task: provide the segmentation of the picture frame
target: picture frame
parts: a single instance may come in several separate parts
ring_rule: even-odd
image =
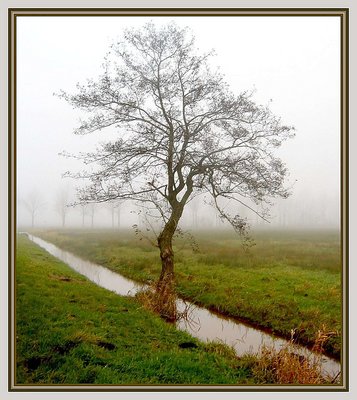
[[[250,397],[256,395],[271,398],[285,395],[304,396],[308,393],[316,397],[330,391],[329,395],[341,395],[346,396],[351,394],[349,382],[353,373],[350,363],[349,332],[350,319],[348,315],[354,300],[348,300],[350,296],[349,290],[354,274],[348,269],[349,250],[349,217],[349,190],[354,188],[348,184],[349,173],[353,174],[353,166],[350,167],[348,153],[352,151],[349,142],[349,58],[350,54],[349,41],[350,7],[319,7],[277,7],[270,4],[265,7],[259,8],[255,7],[250,9],[246,6],[209,8],[199,7],[195,9],[191,7],[165,8],[155,7],[115,8],[87,8],[81,6],[77,8],[54,7],[34,8],[19,8],[15,6],[7,10],[9,35],[8,50],[9,61],[8,68],[9,95],[8,110],[9,133],[8,138],[9,151],[8,156],[8,169],[9,173],[8,192],[9,225],[8,236],[9,266],[8,274],[9,278],[8,294],[9,306],[9,329],[8,334],[10,354],[8,365],[9,378],[7,391],[21,398],[28,392],[32,395],[36,395],[36,391],[44,391],[58,394],[68,395],[64,392],[75,392],[70,395],[81,396],[87,395],[96,399],[97,394],[89,392],[102,391],[101,395],[111,396],[115,392],[121,392],[119,396],[153,396],[162,395],[162,391],[172,391],[174,396],[196,392],[193,396],[204,395],[206,399],[222,391],[227,398],[238,392],[243,392]],[[89,387],[65,387],[53,389],[47,386],[38,389],[25,386],[21,388],[14,383],[14,318],[13,314],[14,294],[13,286],[14,282],[14,254],[16,246],[15,232],[16,210],[16,107],[16,91],[14,69],[16,62],[16,18],[33,15],[85,15],[117,13],[122,15],[128,12],[131,16],[143,14],[155,16],[164,14],[177,16],[183,13],[199,15],[233,15],[237,16],[250,15],[268,16],[273,15],[295,16],[302,15],[333,15],[340,16],[343,22],[341,32],[341,46],[342,50],[341,61],[341,111],[342,123],[341,128],[343,132],[341,143],[341,164],[342,170],[341,191],[343,207],[342,219],[344,272],[344,348],[343,383],[336,388],[310,387],[266,387],[262,388],[252,387],[206,387],[202,388],[184,387],[150,387],[146,386],[93,388]]]

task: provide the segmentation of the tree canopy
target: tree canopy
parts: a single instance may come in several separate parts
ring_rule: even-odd
[[[118,127],[118,139],[113,142],[102,144],[96,152],[79,155],[86,163],[95,163],[99,167],[95,172],[81,175],[90,180],[92,184],[80,193],[80,200],[102,202],[117,199],[129,199],[152,203],[160,212],[162,218],[166,221],[176,203],[186,203],[189,198],[201,192],[208,192],[215,202],[221,197],[245,203],[248,198],[258,204],[277,196],[287,197],[288,193],[283,184],[287,170],[281,161],[271,151],[292,135],[293,128],[281,124],[280,119],[274,116],[267,107],[256,105],[247,91],[235,96],[219,73],[210,69],[208,61],[211,54],[197,54],[193,37],[189,33],[188,29],[181,29],[173,24],[158,29],[152,22],[140,30],[126,30],[123,42],[115,43],[105,61],[103,74],[99,79],[78,87],[78,94],[62,94],[73,105],[88,112],[89,116],[76,130],[76,134],[86,134],[111,126]]]

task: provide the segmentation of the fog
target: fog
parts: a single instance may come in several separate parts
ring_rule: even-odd
[[[228,202],[224,208],[243,214],[254,227],[309,228],[323,227],[338,228],[340,219],[340,63],[339,55],[340,30],[338,17],[157,17],[18,17],[17,48],[17,222],[20,227],[62,226],[67,227],[127,227],[142,222],[133,203],[109,204],[67,207],[75,201],[75,187],[84,183],[61,176],[68,170],[75,172],[83,169],[83,164],[58,154],[64,151],[75,153],[93,150],[99,142],[115,137],[116,131],[109,129],[83,136],[74,135],[81,113],[53,94],[63,90],[73,93],[78,82],[85,83],[86,78],[94,78],[101,73],[101,65],[111,43],[120,38],[124,28],[141,25],[150,20],[160,24],[174,20],[181,26],[189,26],[195,35],[199,51],[216,50],[213,64],[219,66],[231,88],[237,94],[246,90],[254,90],[254,100],[259,104],[268,104],[274,113],[282,118],[283,123],[296,127],[296,137],[284,143],[277,152],[290,170],[286,185],[291,188],[292,195],[287,199],[272,200],[270,224],[262,220],[247,209],[235,208]],[[205,198],[201,196],[187,206],[182,222],[182,226],[199,229],[221,228],[225,227]]]

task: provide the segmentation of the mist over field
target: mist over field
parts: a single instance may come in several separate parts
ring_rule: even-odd
[[[44,195],[40,197],[42,202],[34,220],[34,227],[85,228],[110,228],[117,229],[130,228],[137,223],[142,227],[147,225],[144,217],[145,209],[141,212],[138,206],[129,201],[121,203],[119,207],[103,204],[86,206],[84,210],[82,206],[67,206],[64,225],[60,211],[56,211],[56,199],[48,200],[49,194],[47,193],[48,198]],[[269,223],[263,220],[252,212],[242,208],[237,212],[246,217],[252,228],[261,229],[333,229],[338,229],[340,221],[338,197],[327,202],[325,198],[316,199],[314,203],[303,198],[300,200],[293,198],[281,201],[270,210],[271,218]],[[210,230],[223,229],[232,230],[231,226],[220,218],[215,210],[203,199],[198,199],[186,207],[180,226],[194,230]],[[32,227],[31,214],[24,204],[20,201],[17,206],[18,218],[18,226],[22,229]]]
[[[277,153],[290,171],[285,186],[290,188],[291,196],[287,199],[272,199],[270,225],[251,211],[227,202],[221,207],[246,217],[253,227],[268,228],[338,228],[340,221],[340,157],[339,84],[339,26],[337,18],[267,18],[245,17],[236,19],[218,18],[182,18],[174,19],[179,26],[189,26],[196,38],[199,49],[203,51],[214,49],[216,55],[213,60],[225,77],[233,92],[254,91],[253,98],[258,104],[268,105],[276,115],[280,116],[283,122],[296,128],[296,137],[284,143]],[[112,42],[120,38],[125,27],[142,25],[153,18],[120,17],[120,23],[114,18],[43,18],[29,17],[18,21],[18,95],[17,168],[17,223],[22,227],[38,226],[95,227],[128,227],[140,222],[137,206],[128,201],[121,204],[119,217],[118,208],[108,205],[66,207],[76,201],[75,186],[84,186],[82,181],[61,177],[66,171],[79,172],[85,168],[78,160],[66,158],[60,155],[63,151],[74,154],[95,149],[99,143],[118,137],[119,130],[111,128],[83,136],[72,134],[83,114],[52,94],[65,90],[73,91],[77,83],[100,75],[102,62]],[[202,195],[185,208],[181,226],[197,229],[213,229],[225,227],[209,203],[209,199]],[[175,18],[162,17],[159,23],[165,23]],[[232,38],[240,38],[236,44],[232,44]]]

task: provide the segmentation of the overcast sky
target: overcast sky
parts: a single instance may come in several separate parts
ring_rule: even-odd
[[[233,92],[238,93],[247,90],[255,90],[254,100],[260,104],[269,104],[273,112],[282,118],[284,124],[296,126],[296,137],[283,145],[279,153],[290,171],[289,184],[294,184],[293,196],[284,204],[290,214],[300,215],[302,209],[310,209],[317,213],[322,210],[331,223],[337,223],[339,218],[340,130],[340,99],[339,18],[335,17],[113,17],[19,17],[17,25],[18,99],[17,151],[18,197],[25,199],[35,189],[47,204],[47,210],[42,217],[42,222],[52,222],[55,197],[61,187],[72,186],[72,182],[63,180],[60,175],[67,170],[79,170],[82,166],[57,154],[64,150],[74,153],[91,148],[114,133],[101,132],[83,136],[75,136],[72,131],[77,127],[80,111],[74,110],[64,101],[52,95],[62,89],[74,93],[76,83],[99,75],[104,57],[113,41],[120,38],[124,28],[141,25],[150,20],[160,24],[175,20],[179,26],[189,26],[196,37],[197,47],[202,51],[213,49],[217,52],[211,63],[220,67]],[[20,206],[19,221],[27,224],[29,215]]]

